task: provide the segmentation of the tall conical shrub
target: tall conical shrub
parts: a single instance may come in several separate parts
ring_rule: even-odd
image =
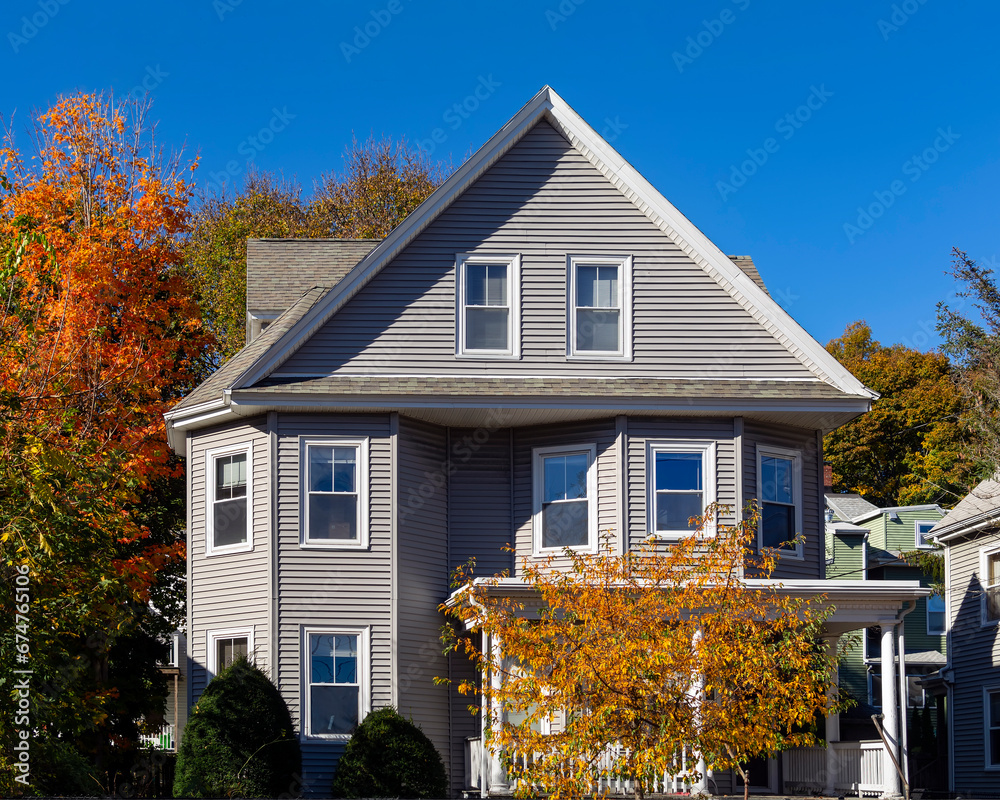
[[[174,785],[174,797],[274,797],[298,793],[301,768],[301,752],[288,709],[276,687],[260,669],[241,657],[209,683],[194,709],[185,727],[178,756]]]

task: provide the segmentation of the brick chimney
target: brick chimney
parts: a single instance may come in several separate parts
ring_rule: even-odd
[[[824,493],[832,493],[833,489],[833,475],[832,466],[828,463],[824,463],[823,467],[824,489]]]

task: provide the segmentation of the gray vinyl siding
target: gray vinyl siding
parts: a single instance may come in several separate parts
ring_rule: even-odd
[[[414,720],[431,740],[448,767],[450,725],[447,686],[435,685],[434,678],[447,676],[448,666],[439,634],[445,618],[436,608],[448,595],[447,431],[443,428],[401,417],[399,424],[397,454],[399,494],[404,498],[417,497],[423,502],[401,505],[397,514],[398,592],[397,596],[398,624],[397,640],[399,693],[398,708],[403,716]]]
[[[188,543],[188,556],[191,566],[188,600],[191,614],[191,626],[187,634],[192,702],[196,703],[206,685],[208,664],[207,637],[209,632],[234,628],[253,628],[254,661],[266,671],[271,670],[267,660],[269,636],[268,604],[269,492],[268,480],[269,464],[265,420],[261,418],[244,424],[202,431],[192,437],[190,461],[187,466],[191,477],[190,509],[191,521]],[[206,555],[206,505],[207,491],[206,460],[208,452],[219,448],[252,443],[251,487],[252,495],[252,514],[248,523],[253,535],[253,549],[248,552]]]
[[[279,369],[276,374],[325,375],[339,370],[375,374],[447,373],[492,375],[515,374],[696,377],[717,378],[815,377],[723,289],[684,253],[548,123],[542,121],[432,223]],[[566,361],[566,259],[568,254],[633,256],[634,361],[630,363]],[[455,257],[462,252],[521,254],[521,360],[456,360],[455,355]]]
[[[802,521],[804,538],[802,560],[787,557],[780,559],[774,574],[775,578],[822,578],[825,570],[825,529],[820,525],[821,511],[825,505],[819,489],[822,453],[817,446],[815,431],[785,426],[770,425],[747,419],[745,423],[743,470],[744,474],[744,497],[748,500],[758,498],[757,467],[757,449],[759,445],[768,445],[797,451],[801,454],[802,474]]]
[[[984,720],[984,688],[989,687],[1000,689],[1000,629],[996,625],[982,626],[981,615],[980,550],[984,547],[994,547],[999,543],[996,532],[989,532],[971,540],[965,540],[949,546],[948,612],[950,621],[949,642],[950,663],[954,671],[954,683],[949,700],[951,704],[950,726],[954,762],[955,792],[996,792],[1000,784],[1000,769],[986,770],[986,742]]]
[[[732,507],[730,511],[719,518],[730,525],[735,521],[736,487],[736,454],[734,442],[734,424],[732,419],[715,420],[702,418],[685,419],[650,419],[641,417],[627,419],[628,481],[627,485],[628,507],[629,549],[635,548],[649,536],[647,485],[647,444],[651,442],[667,442],[680,439],[716,442],[715,458],[716,502]]]
[[[453,428],[449,430],[449,568],[453,570],[466,564],[470,558],[475,558],[475,576],[487,577],[512,569],[514,558],[502,549],[513,541],[511,473],[511,454],[512,432],[506,428],[494,429],[485,427],[473,429]]]
[[[598,537],[610,537],[609,548],[611,552],[618,552],[620,535],[617,509],[618,481],[618,456],[615,418],[573,424],[522,428],[514,431],[513,491],[516,560],[513,574],[521,574],[523,558],[533,559],[533,449],[541,447],[596,445],[597,488],[596,506]],[[562,565],[565,560],[559,556],[555,562]]]
[[[294,726],[303,733],[302,712],[305,690],[301,655],[303,627],[348,628],[369,628],[371,649],[368,662],[371,690],[370,705],[373,710],[393,703],[392,558],[393,501],[390,425],[389,415],[326,416],[279,414],[277,419],[278,451],[278,540],[277,589],[279,652],[276,680],[291,712]],[[335,550],[307,549],[300,547],[300,438],[323,437],[368,438],[368,519],[369,547],[364,550]],[[326,796],[337,760],[343,751],[343,743],[306,737],[302,736],[303,775],[306,794]]]

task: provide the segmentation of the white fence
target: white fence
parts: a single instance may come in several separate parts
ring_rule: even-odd
[[[157,749],[173,751],[176,750],[174,732],[174,728],[172,724],[165,724],[152,733],[140,735],[140,744],[147,746],[151,746]]]
[[[883,779],[882,762],[883,746],[880,741],[863,741],[859,742],[835,742],[831,745],[834,752],[835,771],[833,785],[840,792],[856,794],[861,797],[877,797],[883,793]],[[827,752],[825,748],[812,747],[789,750],[782,753],[785,791],[807,793],[822,792],[826,789],[827,763]]]

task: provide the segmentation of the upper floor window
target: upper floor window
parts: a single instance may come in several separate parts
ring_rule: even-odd
[[[302,468],[304,473],[302,488],[302,544],[310,546],[335,547],[367,547],[367,449],[365,440],[318,438],[302,441]]]
[[[667,538],[677,538],[688,535],[697,529],[697,518],[703,515],[707,506],[715,501],[714,482],[715,443],[695,440],[673,440],[668,442],[650,442],[647,446],[647,483],[648,531]]]
[[[982,552],[981,557],[982,561],[981,565],[984,587],[982,598],[982,618],[983,624],[992,624],[1000,621],[1000,550],[990,552]]]
[[[253,547],[251,530],[252,486],[250,466],[252,462],[252,443],[246,443],[230,447],[216,449],[206,453],[206,474],[207,478],[206,497],[206,549],[208,554],[248,551]]]
[[[353,732],[367,711],[367,665],[368,640],[367,629],[312,630],[307,628],[304,632],[305,659],[305,735],[335,738],[346,738]]]
[[[794,541],[802,529],[802,502],[801,455],[796,451],[762,445],[757,451],[758,485],[758,497],[761,507],[760,542],[763,547],[780,549],[785,556],[802,558],[802,543]]]
[[[495,255],[461,254],[457,260],[457,300],[456,304],[457,336],[456,353],[461,356],[518,358],[520,354],[520,309],[519,286],[520,259],[518,255]]]
[[[590,359],[601,358],[631,359],[631,276],[632,260],[630,256],[568,256],[567,333],[568,356]]]
[[[915,522],[915,545],[917,548],[932,549],[934,546],[933,542],[929,539],[928,535],[930,531],[935,525],[935,521],[925,520],[919,520]]]
[[[943,635],[946,630],[946,611],[944,598],[940,595],[930,595],[926,600],[927,632],[930,635]]]
[[[556,551],[566,547],[595,551],[597,545],[595,444],[575,447],[538,448],[533,451],[534,485],[534,552]]]

